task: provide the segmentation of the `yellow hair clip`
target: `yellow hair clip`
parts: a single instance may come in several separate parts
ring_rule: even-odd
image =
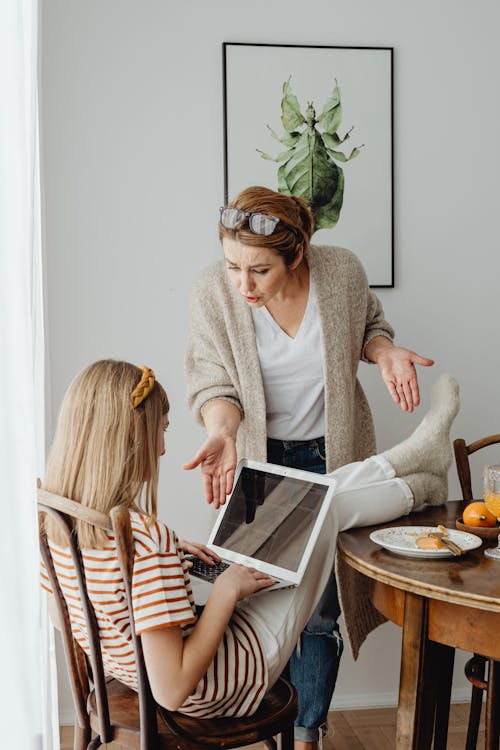
[[[153,370],[146,366],[141,366],[142,373],[141,380],[133,391],[130,396],[130,401],[132,408],[135,408],[141,404],[153,389],[155,382],[155,374]]]

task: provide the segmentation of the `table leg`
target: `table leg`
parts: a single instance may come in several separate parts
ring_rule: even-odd
[[[436,700],[432,664],[432,653],[436,645],[427,640],[427,599],[406,591],[405,597],[399,697],[397,720],[396,750],[429,750],[432,741]]]

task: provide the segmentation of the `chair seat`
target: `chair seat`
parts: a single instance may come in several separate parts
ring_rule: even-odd
[[[210,747],[229,748],[250,744],[265,740],[281,732],[285,724],[292,722],[297,712],[297,698],[293,689],[286,680],[280,678],[274,686],[268,690],[260,706],[252,716],[239,718],[200,719],[166,711],[157,706],[158,716],[159,750],[205,750]],[[139,706],[137,693],[117,680],[111,680],[107,684],[110,718],[113,729],[113,741],[132,747],[139,746]],[[95,696],[93,690],[89,696],[88,705],[91,727],[95,732],[99,732]],[[164,721],[175,722],[176,734],[167,726]]]

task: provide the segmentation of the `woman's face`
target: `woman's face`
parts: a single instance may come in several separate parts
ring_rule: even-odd
[[[290,279],[290,271],[300,263],[301,256],[290,267],[286,266],[281,256],[272,250],[264,247],[251,246],[245,245],[234,239],[224,238],[222,242],[228,276],[233,286],[251,307],[263,307],[277,295],[284,290]]]

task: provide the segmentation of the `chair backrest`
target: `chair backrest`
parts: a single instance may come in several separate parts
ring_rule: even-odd
[[[120,567],[124,582],[129,615],[137,678],[140,720],[140,749],[145,750],[154,746],[158,731],[157,724],[156,706],[149,686],[140,639],[135,633],[132,609],[131,583],[135,550],[128,509],[115,508],[109,516],[89,509],[67,498],[38,489],[38,506],[40,513],[40,549],[54,597],[61,627],[63,645],[72,691],[78,725],[83,728],[89,728],[87,700],[92,688],[95,692],[99,731],[102,743],[112,742],[113,733],[109,715],[109,709],[97,618],[88,594],[82,558],[73,528],[74,519],[80,519],[100,528],[113,531],[115,539]],[[57,577],[42,518],[45,514],[56,520],[71,554],[85,621],[90,653],[86,655],[72,634],[68,608]]]
[[[454,449],[457,472],[462,491],[463,498],[466,502],[473,500],[470,465],[469,456],[479,450],[488,446],[500,443],[500,434],[496,434],[481,439],[467,445],[464,439],[459,438],[454,441]]]

